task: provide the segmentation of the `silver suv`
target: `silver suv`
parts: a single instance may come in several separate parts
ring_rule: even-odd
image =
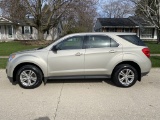
[[[149,58],[150,56],[150,52],[147,46],[137,37],[135,33],[80,33],[78,34],[74,34],[68,35],[62,38],[48,46],[44,48],[42,48],[26,51],[14,53],[9,57],[8,64],[6,70],[8,77],[12,83],[18,83],[23,88],[29,89],[38,87],[42,82],[46,83],[49,79],[53,80],[54,79],[65,79],[102,78],[110,78],[117,86],[124,87],[129,87],[135,84],[138,79],[140,81],[142,76],[146,75],[150,71],[151,67],[151,63]]]

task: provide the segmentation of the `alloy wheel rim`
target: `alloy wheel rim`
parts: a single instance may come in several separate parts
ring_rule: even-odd
[[[20,80],[23,86],[30,87],[28,86],[33,86],[37,81],[37,76],[35,72],[31,70],[24,70],[20,75]]]
[[[125,86],[130,86],[128,85],[132,84],[135,78],[135,76],[134,72],[130,69],[124,69],[120,71],[118,77],[120,83]]]

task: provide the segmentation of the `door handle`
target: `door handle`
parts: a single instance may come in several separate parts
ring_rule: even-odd
[[[76,56],[81,56],[83,54],[79,52],[74,55]]]
[[[117,51],[113,50],[110,50],[109,53],[115,53]]]

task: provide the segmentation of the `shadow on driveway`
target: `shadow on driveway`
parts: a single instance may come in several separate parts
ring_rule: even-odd
[[[41,117],[37,119],[34,120],[50,120],[49,117]]]
[[[47,84],[58,83],[103,83],[104,82],[110,85],[115,86],[114,83],[110,80],[112,79],[56,79],[52,80],[48,80],[47,83]]]

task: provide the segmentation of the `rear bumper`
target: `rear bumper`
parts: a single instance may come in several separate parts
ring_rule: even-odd
[[[150,72],[143,72],[145,73],[141,73],[141,77],[145,76]]]

